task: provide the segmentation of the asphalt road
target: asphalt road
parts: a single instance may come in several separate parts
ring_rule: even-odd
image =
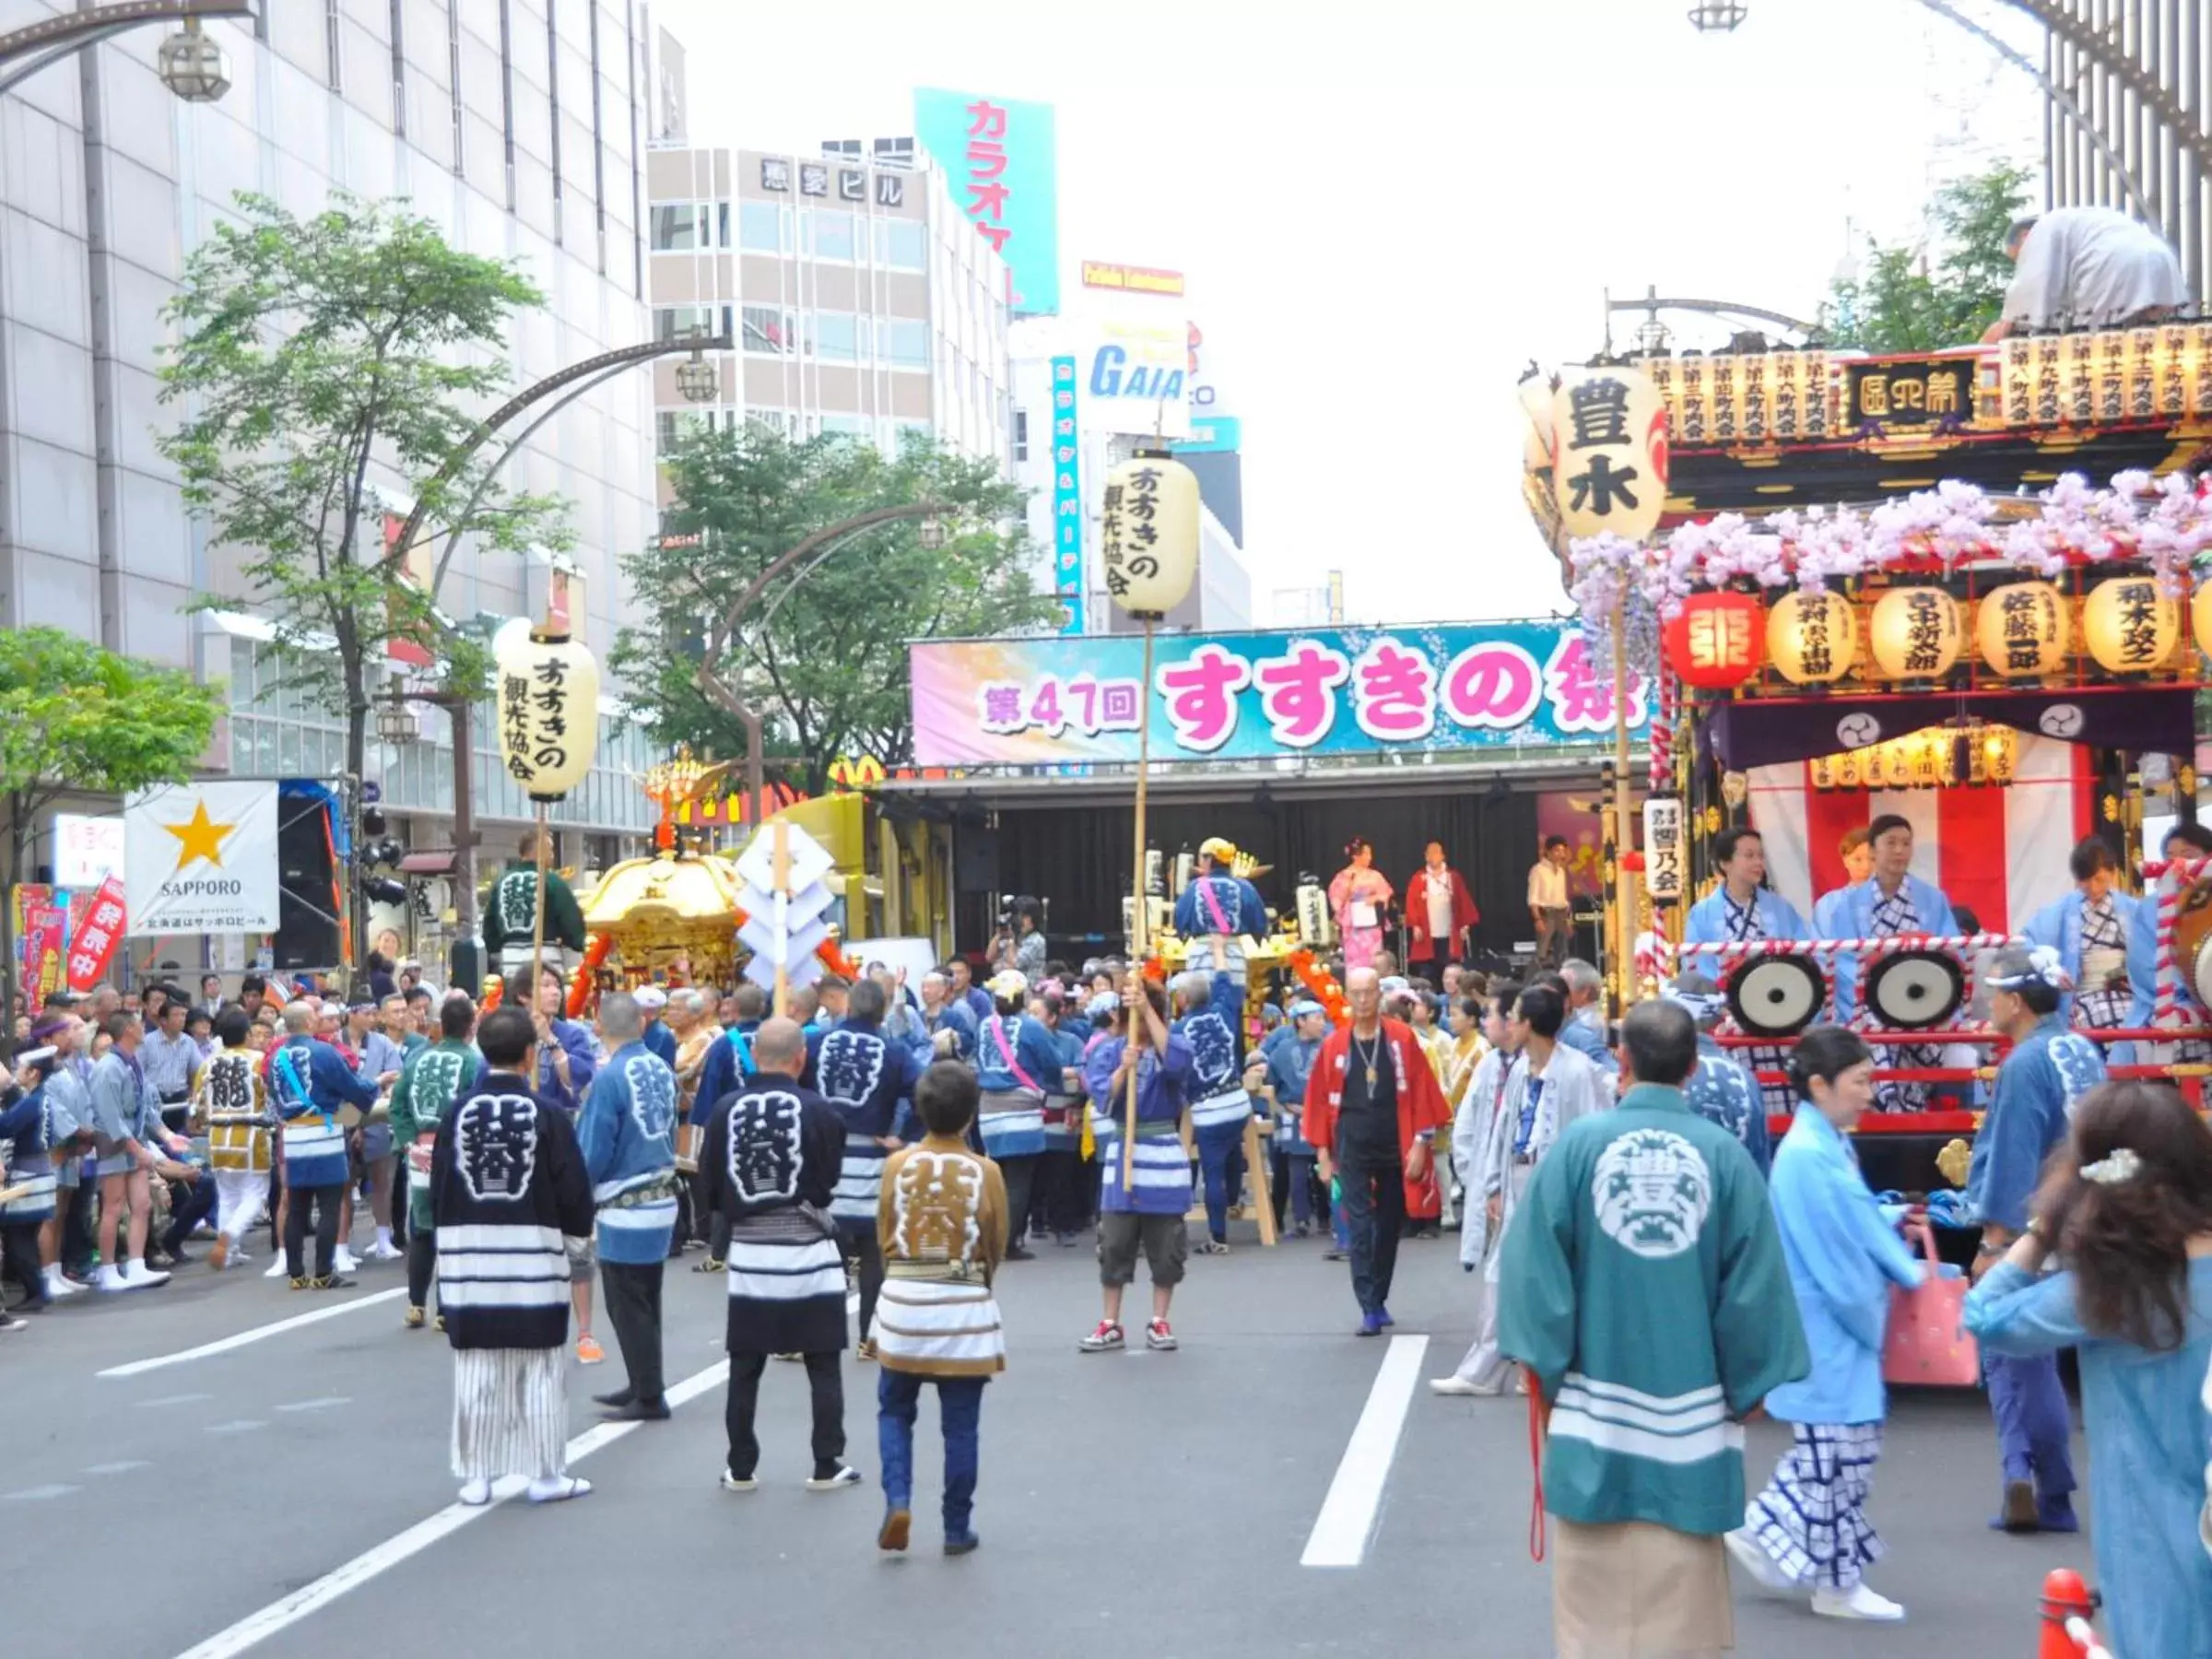
[[[447,1463],[451,1361],[440,1336],[401,1330],[398,1265],[364,1267],[359,1289],[330,1298],[293,1293],[252,1267],[218,1279],[195,1265],[159,1290],[76,1300],[0,1343],[0,1653],[11,1659],[260,1655],[344,1659],[426,1650],[476,1658],[724,1649],[856,1655],[881,1648],[923,1659],[1019,1652],[1057,1659],[1402,1653],[1540,1659],[1549,1653],[1547,1570],[1530,1561],[1527,1418],[1521,1400],[1448,1401],[1427,1392],[1468,1340],[1466,1286],[1449,1239],[1402,1252],[1394,1342],[1357,1341],[1347,1275],[1309,1241],[1194,1261],[1175,1309],[1180,1353],[1081,1356],[1074,1344],[1098,1315],[1089,1253],[1055,1250],[1003,1276],[1010,1369],[986,1392],[976,1555],[949,1561],[937,1552],[935,1410],[923,1406],[913,1550],[889,1559],[875,1550],[874,1368],[847,1359],[849,1456],[871,1486],[823,1496],[806,1493],[806,1389],[797,1368],[772,1367],[763,1393],[761,1490],[722,1493],[721,1281],[676,1267],[668,1277],[667,1374],[688,1395],[672,1421],[606,1434],[587,1397],[623,1375],[609,1330],[606,1365],[571,1371],[571,1432],[597,1444],[575,1465],[597,1488],[580,1502],[458,1512]],[[2023,1656],[2035,1651],[2037,1589],[2052,1566],[2090,1567],[2088,1539],[2012,1539],[1985,1530],[1996,1484],[1991,1430],[1979,1395],[1918,1393],[1897,1400],[1872,1508],[1891,1551],[1871,1581],[1912,1611],[1901,1630],[1841,1626],[1738,1581],[1738,1652],[1800,1659],[1920,1651]],[[1752,1480],[1762,1480],[1784,1438],[1771,1424],[1753,1430]],[[1333,1549],[1357,1565],[1300,1565]],[[178,1358],[244,1334],[241,1346]]]

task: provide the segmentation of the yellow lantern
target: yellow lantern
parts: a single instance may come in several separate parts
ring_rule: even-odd
[[[2212,656],[2212,582],[2198,589],[2192,604],[2193,632],[2198,650]]]
[[[1964,629],[1959,604],[1943,589],[1929,587],[1895,589],[1884,594],[1873,608],[1869,627],[1869,652],[1874,662],[1883,674],[1893,679],[1930,679],[1943,677],[1956,665],[1962,649]]]
[[[1828,684],[1842,678],[1855,662],[1859,646],[1856,616],[1849,602],[1836,592],[1816,594],[1792,593],[1783,598],[1770,611],[1767,638],[1768,654],[1781,677],[1793,684]]]
[[[1135,617],[1159,618],[1186,597],[1197,572],[1200,535],[1200,492],[1195,475],[1163,451],[1144,450],[1109,473],[1104,488],[1101,523],[1101,560],[1109,596],[1117,606]]]
[[[1641,543],[1656,528],[1665,505],[1670,459],[1665,411],[1655,387],[1644,373],[1626,368],[1594,368],[1571,372],[1553,394],[1551,429],[1554,490],[1566,535],[1578,539],[1609,532]]]
[[[2010,678],[2041,678],[2059,671],[2070,645],[2071,629],[2068,608],[2059,589],[2048,582],[2030,581],[2006,585],[1992,591],[1980,601],[1975,624],[1977,642],[1983,659],[1996,675]]]
[[[2156,670],[2171,655],[2179,638],[2181,621],[2179,605],[2163,591],[2156,576],[2143,575],[2111,579],[2093,588],[2083,604],[2082,618],[2086,649],[2098,665],[2115,674],[2146,673]]]
[[[560,799],[585,779],[596,750],[599,696],[598,668],[589,650],[568,635],[566,625],[551,620],[534,625],[526,618],[513,618],[494,634],[500,743],[506,771],[537,803]]]

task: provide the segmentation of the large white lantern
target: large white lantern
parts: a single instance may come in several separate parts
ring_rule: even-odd
[[[1163,452],[1142,451],[1110,473],[1104,487],[1101,524],[1101,563],[1109,597],[1123,610],[1139,618],[1162,617],[1186,596],[1197,573],[1200,535],[1200,488],[1194,474]]]
[[[559,800],[586,778],[596,749],[600,676],[594,657],[561,624],[516,618],[505,623],[494,636],[499,735],[505,770],[536,802]]]
[[[1632,541],[1644,542],[1657,526],[1665,507],[1670,460],[1666,411],[1649,377],[1633,369],[1603,367],[1569,371],[1552,397],[1551,454],[1555,497],[1566,536],[1584,539],[1608,531]]]

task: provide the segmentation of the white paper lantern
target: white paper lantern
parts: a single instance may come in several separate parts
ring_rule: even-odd
[[[1625,367],[1571,371],[1552,397],[1551,453],[1556,500],[1567,535],[1580,538],[1610,532],[1634,541],[1645,540],[1656,527],[1665,508],[1670,461],[1667,418],[1657,391],[1646,374]]]
[[[599,670],[589,650],[549,623],[533,624],[524,618],[504,623],[494,637],[499,736],[505,771],[535,801],[548,802],[562,798],[587,777],[596,749],[599,694]]]
[[[1101,565],[1109,597],[1122,610],[1137,617],[1161,617],[1187,596],[1197,571],[1200,535],[1200,488],[1194,473],[1164,453],[1141,453],[1110,472],[1104,488],[1101,524]]]

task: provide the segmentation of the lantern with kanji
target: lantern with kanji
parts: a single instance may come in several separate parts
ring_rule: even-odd
[[[2180,606],[2164,593],[2157,577],[2147,574],[2110,579],[2090,591],[2083,604],[2082,618],[2085,647],[2098,665],[2115,674],[2144,674],[2159,668],[2171,653],[2181,632]]]
[[[499,735],[504,770],[536,802],[561,799],[585,779],[594,757],[598,726],[599,675],[593,654],[559,624],[515,618],[503,625],[494,636]]]
[[[1995,674],[2009,678],[2039,678],[2056,673],[2065,661],[2071,640],[2071,626],[2067,605],[2058,587],[2047,582],[2030,581],[2008,584],[1992,591],[1980,601],[1975,622],[1976,641],[1983,659]]]
[[[1956,665],[1962,648],[1965,629],[1958,603],[1939,587],[1907,587],[1887,592],[1874,606],[1868,627],[1870,657],[1884,675],[1894,679],[1930,679],[1942,677]]]
[[[1669,463],[1666,414],[1656,389],[1643,373],[1630,369],[1607,367],[1571,371],[1554,394],[1552,403],[1552,456],[1554,490],[1565,533],[1571,538],[1592,537],[1606,531],[1641,543],[1656,528],[1665,505]]]
[[[1104,486],[1101,518],[1101,564],[1108,594],[1113,604],[1132,616],[1159,618],[1185,598],[1196,575],[1200,536],[1200,495],[1195,475],[1163,451],[1139,450],[1135,456],[1111,471]]]
[[[2212,582],[2197,590],[2192,604],[2192,619],[2194,641],[2200,652],[2212,655]]]
[[[1730,690],[1755,676],[1760,665],[1764,619],[1759,598],[1739,592],[1700,592],[1686,597],[1678,613],[1666,620],[1662,630],[1662,648],[1667,665],[1688,687],[1708,690]]]
[[[1853,666],[1858,653],[1858,624],[1853,606],[1841,594],[1831,592],[1812,594],[1799,592],[1788,594],[1770,612],[1767,631],[1767,652],[1781,677],[1795,685],[1826,685],[1841,679]]]

